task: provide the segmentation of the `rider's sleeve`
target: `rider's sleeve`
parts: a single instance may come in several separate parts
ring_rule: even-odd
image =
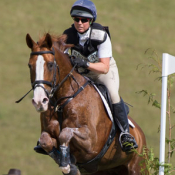
[[[111,59],[112,55],[112,47],[110,39],[108,35],[107,36],[106,41],[101,44],[97,46],[98,50],[97,56],[99,57],[97,58],[105,58],[110,57]]]

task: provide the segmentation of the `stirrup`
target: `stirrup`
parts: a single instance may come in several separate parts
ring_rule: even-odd
[[[138,146],[135,139],[130,133],[126,132],[121,132],[119,137],[119,141],[122,151],[127,152],[132,151],[130,150],[134,149],[138,148]],[[128,136],[128,140],[126,139],[126,142],[122,142],[121,140],[122,136],[124,136],[125,134],[127,139]],[[130,142],[129,140],[130,138]]]
[[[39,141],[37,141],[37,146],[34,147],[34,151],[36,151],[36,152],[41,154],[48,155],[48,153],[39,145]]]

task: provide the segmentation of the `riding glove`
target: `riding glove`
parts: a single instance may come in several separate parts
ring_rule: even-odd
[[[77,67],[88,68],[89,66],[89,62],[86,60],[82,59],[78,57],[76,58],[71,59],[72,64],[75,65],[76,63]]]

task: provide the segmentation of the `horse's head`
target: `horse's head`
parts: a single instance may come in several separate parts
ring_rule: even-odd
[[[54,42],[57,42],[58,47],[59,46],[59,42],[55,40],[54,39],[50,34],[47,34],[36,43],[35,43],[28,33],[26,36],[26,41],[28,46],[31,50],[32,51],[30,57],[28,65],[30,70],[30,75],[32,87],[34,91],[34,95],[32,101],[32,102],[38,112],[43,112],[47,110],[48,109],[49,97],[52,93],[53,89],[56,85],[57,84],[58,68],[55,58],[55,53],[53,45]],[[64,52],[65,47],[61,47],[61,43],[59,49],[59,50]]]

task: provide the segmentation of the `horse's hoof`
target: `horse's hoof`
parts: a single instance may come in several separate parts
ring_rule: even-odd
[[[48,153],[39,145],[38,145],[34,147],[34,150],[38,153],[46,155],[48,155]]]
[[[63,173],[66,174],[70,173],[70,165],[69,164],[65,167],[60,167]]]

